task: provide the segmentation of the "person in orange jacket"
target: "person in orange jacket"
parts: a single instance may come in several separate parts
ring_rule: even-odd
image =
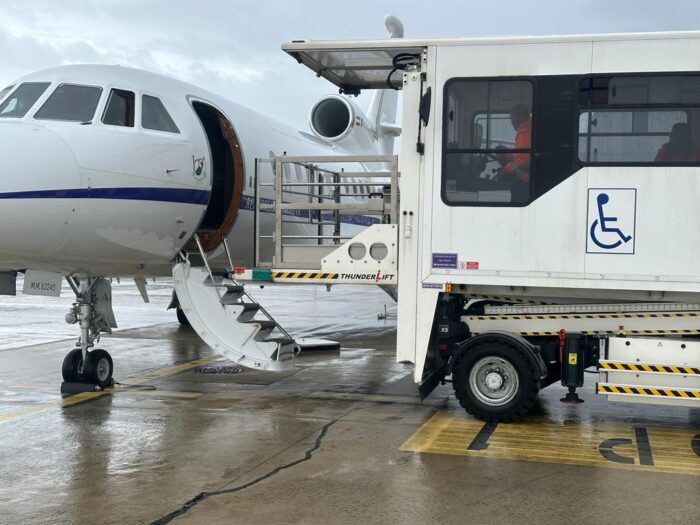
[[[501,166],[501,174],[511,181],[512,192],[514,195],[513,201],[521,201],[526,200],[529,192],[530,170],[530,152],[515,152],[513,153],[502,153],[498,154],[498,161]],[[514,149],[530,149],[532,142],[532,124],[529,108],[521,103],[512,107],[510,111],[510,116],[511,122],[516,133]]]

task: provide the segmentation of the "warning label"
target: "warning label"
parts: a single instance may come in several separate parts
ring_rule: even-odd
[[[478,270],[479,268],[479,262],[477,261],[460,261],[458,265],[459,269],[462,270]]]

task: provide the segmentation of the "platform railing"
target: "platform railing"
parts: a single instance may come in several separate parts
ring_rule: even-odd
[[[370,225],[396,223],[398,215],[398,158],[394,156],[367,155],[282,157],[270,159],[256,159],[255,183],[255,265],[281,268],[317,269],[326,255]]]

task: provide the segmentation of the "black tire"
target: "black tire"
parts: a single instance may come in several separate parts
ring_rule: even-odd
[[[101,349],[97,349],[90,352],[85,363],[83,376],[85,382],[93,383],[103,388],[112,385],[113,366],[113,362],[109,353]]]
[[[458,358],[453,368],[453,388],[461,406],[470,414],[479,419],[489,422],[512,422],[523,418],[534,404],[540,389],[540,374],[535,358],[529,351],[514,344],[509,344],[501,340],[485,340],[477,345],[464,351]],[[508,364],[517,373],[517,384],[511,379],[512,388],[510,396],[504,395],[502,400],[495,399],[492,403],[484,402],[485,395],[475,391],[470,383],[470,376],[476,364],[478,368],[474,373],[478,391],[478,372],[488,366],[497,367],[499,364],[491,364],[491,360],[496,363]],[[495,407],[495,403],[503,401],[502,405]],[[484,387],[488,388],[484,382]]]
[[[65,357],[62,366],[62,374],[64,382],[82,382],[83,368],[82,349],[73,349]]]
[[[190,323],[182,309],[178,307],[176,311],[177,318],[180,324],[180,325],[190,327]]]

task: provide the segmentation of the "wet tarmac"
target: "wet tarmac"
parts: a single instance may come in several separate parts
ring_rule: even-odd
[[[121,329],[100,342],[114,356],[118,385],[110,392],[80,394],[62,399],[58,394],[62,357],[73,346],[74,328],[61,323],[71,298],[0,297],[0,523],[402,523],[696,523],[700,522],[700,410],[611,404],[593,394],[593,382],[582,391],[583,405],[561,405],[562,388],[545,388],[531,417],[521,424],[489,427],[468,417],[457,404],[447,384],[421,404],[412,381],[411,366],[395,363],[395,319],[377,320],[377,313],[393,302],[377,288],[338,288],[329,294],[322,288],[270,287],[252,292],[293,334],[327,336],[342,342],[341,352],[302,353],[294,371],[276,374],[244,370],[212,353],[190,329],[180,327],[165,309],[171,290],[165,282],[150,286],[152,303],[143,306],[131,284],[114,285],[115,310]]]

